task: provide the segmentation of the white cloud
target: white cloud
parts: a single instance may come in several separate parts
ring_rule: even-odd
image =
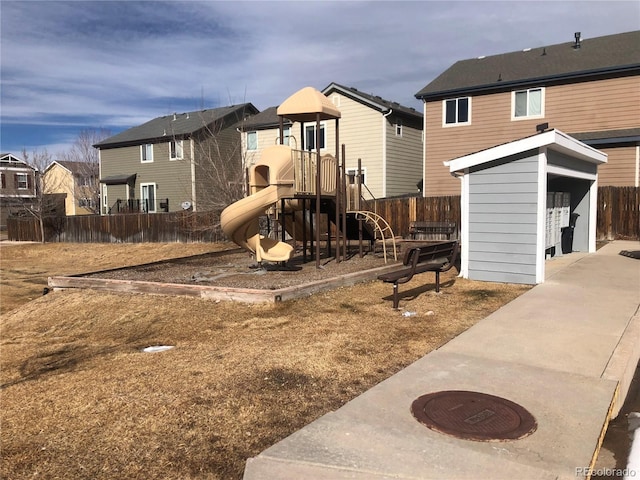
[[[636,29],[640,6],[637,2],[594,1],[454,2],[423,1],[406,2],[364,1],[328,2],[299,1],[291,2],[1,2],[2,124],[56,125],[125,128],[168,113],[249,101],[261,109],[278,104],[303,86],[324,87],[333,81],[411,106],[419,106],[413,95],[457,60],[570,41],[574,31],[581,31],[586,38]]]

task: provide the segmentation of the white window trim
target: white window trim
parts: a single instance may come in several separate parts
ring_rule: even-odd
[[[28,178],[29,174],[27,173],[22,172],[18,172],[14,175],[16,175],[17,190],[28,190],[29,188],[29,182]],[[21,186],[21,182],[20,178],[24,178],[24,186]]]
[[[403,125],[402,120],[399,119],[395,121],[394,128],[394,132],[396,137],[403,137]],[[399,134],[398,132],[399,129]]]
[[[140,186],[140,200],[144,205],[144,202],[143,187],[152,185],[154,189],[154,204],[144,213],[156,213],[157,211],[157,186],[155,182],[147,182],[145,183],[141,183]]]
[[[536,119],[540,119],[545,117],[545,104],[546,102],[545,87],[534,87],[532,88],[523,89],[519,90],[515,90],[511,92],[511,120],[516,121]],[[528,115],[517,117],[515,115],[515,103],[516,93],[521,92],[529,92],[532,90],[541,90],[541,113],[537,115]],[[527,109],[528,107],[528,97],[527,99]]]
[[[259,143],[258,132],[255,130],[251,131],[246,132],[246,139],[247,151],[250,152],[255,152],[257,151],[259,147]],[[249,148],[249,135],[254,133],[255,137],[255,148]]]
[[[108,212],[108,197],[107,184],[103,185],[103,200],[104,214],[107,214]]]
[[[464,96],[462,97],[449,98],[442,101],[442,127],[447,128],[463,126],[472,125],[472,96]],[[446,123],[446,105],[448,101],[457,100],[462,98],[468,99],[468,121],[464,122]],[[457,113],[457,107],[456,110]]]
[[[366,185],[367,178],[367,167],[361,167],[361,172],[364,180],[361,184]],[[346,172],[347,177],[351,174],[357,175],[358,169],[357,167],[353,168],[346,168],[345,174]]]
[[[306,140],[307,138],[306,133],[308,127],[313,127],[314,131],[314,144],[316,139],[315,133],[317,124],[314,122],[305,122],[303,125],[304,136],[303,143],[304,150],[308,150],[308,146],[306,144]],[[325,121],[320,122],[320,126],[322,142],[325,146],[320,149],[320,151],[326,150],[327,146],[327,122]],[[317,149],[314,145],[313,151],[317,151]]]
[[[169,157],[170,161],[173,161],[180,160],[184,159],[184,144],[183,140],[171,140],[169,143]],[[173,157],[172,155],[172,151],[171,147],[172,143],[176,143],[176,155],[178,152],[178,145],[180,145],[179,149],[182,155]]]
[[[144,144],[140,145],[140,159],[141,163],[153,163],[153,144],[152,144]],[[149,145],[151,146],[150,150],[151,154],[151,159],[148,159],[144,160],[143,152],[147,149],[145,148]]]

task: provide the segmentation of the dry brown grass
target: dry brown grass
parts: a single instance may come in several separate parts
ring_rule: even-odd
[[[39,297],[3,314],[0,367],[2,478],[198,478],[241,479],[245,460],[325,413],[336,408],[462,332],[494,310],[526,291],[528,287],[474,282],[456,278],[453,270],[443,276],[442,294],[433,293],[433,274],[424,274],[403,287],[402,306],[418,314],[407,318],[390,308],[390,285],[379,282],[343,288],[300,300],[272,305],[247,305],[174,297],[106,294],[94,291],[59,292]],[[2,302],[18,306],[22,291],[28,299],[44,286],[47,275],[88,271],[179,255],[213,250],[218,246],[134,245],[51,245],[2,247]],[[175,345],[174,349],[160,353],[142,353],[140,348],[160,344]],[[14,286],[8,271],[20,270],[24,282]],[[103,260],[92,264],[95,255],[102,255]]]

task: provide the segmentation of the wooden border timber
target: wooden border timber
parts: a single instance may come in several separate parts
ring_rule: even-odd
[[[248,303],[272,303],[300,298],[324,291],[376,279],[377,276],[398,266],[394,264],[364,271],[352,273],[299,285],[279,289],[267,290],[167,283],[142,281],[90,278],[78,276],[54,276],[48,278],[48,286],[55,291],[78,288],[115,292],[197,297],[209,300],[220,301],[232,301]]]

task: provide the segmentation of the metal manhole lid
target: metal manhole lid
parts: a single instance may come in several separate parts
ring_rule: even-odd
[[[423,395],[412,402],[411,410],[414,417],[429,428],[442,433],[464,439],[484,441],[499,441],[520,439],[529,435],[535,431],[537,427],[536,419],[523,407],[507,399],[479,392],[461,391],[443,391]]]

